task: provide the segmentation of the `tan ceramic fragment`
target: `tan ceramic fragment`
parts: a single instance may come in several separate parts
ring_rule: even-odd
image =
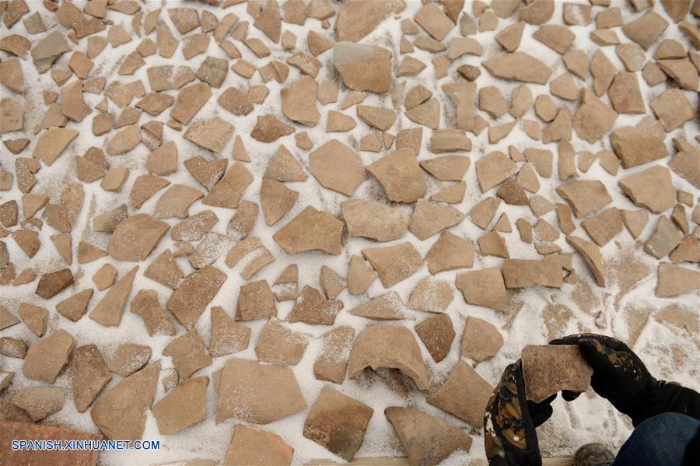
[[[295,332],[283,324],[275,318],[271,318],[265,325],[261,332],[255,347],[255,352],[259,361],[281,364],[292,365],[298,364],[307,348],[309,339],[309,335],[299,332]]]
[[[207,120],[199,121],[191,125],[184,135],[184,138],[204,148],[220,154],[227,144],[235,129],[232,125],[218,117]]]
[[[558,194],[568,201],[576,217],[583,217],[609,204],[612,200],[605,187],[600,181],[595,181],[583,180],[581,181],[573,181],[560,186],[556,190]]]
[[[32,387],[23,389],[16,394],[11,399],[11,403],[27,412],[33,421],[36,422],[48,416],[61,410],[64,404],[64,393],[62,389],[54,387]]]
[[[57,271],[43,274],[38,283],[35,292],[37,295],[44,299],[50,299],[58,294],[69,286],[74,283],[74,278],[70,269],[63,269]]]
[[[98,347],[93,344],[77,347],[73,354],[71,365],[72,390],[74,402],[79,412],[83,412],[88,409],[101,390],[110,381],[112,377],[103,358]]]
[[[577,392],[584,392],[588,389],[593,370],[582,357],[577,346],[565,345],[553,345],[537,346],[527,345],[522,352],[522,367],[525,384],[527,399],[537,403],[562,390]]]
[[[458,361],[444,384],[429,395],[427,399],[428,403],[437,407],[477,427],[481,427],[483,423],[483,415],[493,388],[473,369],[462,361]]]
[[[683,92],[678,89],[669,89],[650,101],[650,106],[663,125],[665,131],[669,132],[677,128],[681,127],[687,122],[693,119],[695,115]]]
[[[26,378],[52,384],[68,361],[74,347],[74,339],[70,334],[63,330],[57,330],[50,335],[39,340],[30,346],[24,359],[22,366],[22,373]]]
[[[23,322],[36,336],[41,337],[45,333],[48,317],[48,310],[44,308],[32,305],[28,303],[20,303],[19,313]]]
[[[672,184],[670,170],[665,167],[657,165],[626,177],[619,181],[619,185],[623,192],[636,204],[647,209],[653,213],[661,213],[670,208],[675,204],[675,191]]]
[[[256,124],[250,136],[259,141],[268,143],[274,141],[283,136],[291,134],[294,132],[294,128],[291,126],[284,123],[274,116],[269,114],[258,117]]]
[[[504,313],[508,312],[508,297],[500,268],[488,268],[481,270],[459,274],[456,280],[456,286],[462,293],[466,302],[469,304],[487,307],[497,310]]]
[[[262,280],[256,282],[244,284],[240,288],[235,319],[238,321],[249,321],[267,318],[276,316],[277,311],[274,296],[266,280]]]
[[[515,52],[513,53],[504,54],[483,62],[483,66],[495,77],[507,80],[525,82],[529,82],[539,84],[546,84],[550,77],[552,72],[546,65],[536,58],[523,52]]]
[[[173,365],[181,378],[186,379],[190,378],[193,373],[211,364],[212,360],[207,351],[199,334],[194,330],[190,330],[184,335],[174,339],[163,349],[162,355],[172,357]]]
[[[133,374],[102,395],[93,407],[90,413],[93,421],[106,437],[113,440],[120,439],[138,440],[142,438],[146,421],[146,412],[153,401],[160,371],[160,363],[155,363],[138,372]]]
[[[218,207],[238,208],[241,199],[246,189],[253,181],[253,177],[243,163],[235,162],[226,172],[224,175],[203,199],[202,204],[211,206]]]
[[[383,48],[340,41],[333,48],[333,63],[344,84],[351,89],[361,91],[370,91],[380,93],[385,93],[389,91],[392,81],[391,53]]]
[[[251,330],[247,327],[232,320],[221,307],[216,306],[212,308],[211,317],[211,337],[207,352],[213,357],[218,357],[236,353],[247,348],[249,343]]]
[[[370,165],[367,169],[371,174],[377,178],[382,186],[387,197],[390,201],[399,202],[412,203],[425,196],[427,190],[427,186],[413,152],[411,149],[399,149],[398,151],[386,156]]]
[[[374,298],[350,310],[349,313],[353,315],[363,317],[374,320],[400,320],[407,317],[403,310],[403,304],[400,298],[396,292],[392,291]]]
[[[658,282],[654,293],[658,297],[673,297],[688,293],[692,293],[700,288],[700,272],[690,269],[671,264],[659,264],[658,271]]]
[[[120,375],[126,377],[139,370],[147,364],[151,357],[151,347],[134,344],[123,344],[118,347],[110,366],[111,371]]]
[[[355,340],[350,355],[348,366],[348,376],[352,379],[358,378],[366,368],[370,367],[375,370],[381,367],[400,370],[414,381],[419,390],[426,391],[429,387],[429,379],[425,363],[422,358],[419,347],[412,334],[407,328],[383,324],[376,324],[362,330]]]
[[[438,204],[421,199],[416,204],[408,230],[421,240],[423,240],[438,233],[443,230],[458,224],[464,219],[465,215],[452,207]]]
[[[351,295],[357,295],[365,292],[377,277],[377,273],[366,263],[364,259],[356,255],[353,255],[350,260],[348,272],[346,280],[348,291]]]
[[[398,436],[411,464],[418,464],[433,465],[438,464],[447,458],[456,451],[469,451],[472,441],[471,437],[455,426],[415,408],[407,407],[390,407],[385,410],[385,414]]]
[[[488,197],[474,206],[469,212],[468,215],[473,223],[483,230],[487,228],[501,203],[501,200],[493,197]]]
[[[288,317],[288,321],[292,323],[297,322],[304,322],[308,324],[334,325],[333,324],[337,315],[342,309],[344,305],[342,301],[336,300],[332,298],[326,299],[314,288],[307,285],[303,289],[301,294],[296,301],[293,309]]]
[[[174,434],[182,430],[205,420],[206,418],[206,409],[205,405],[206,397],[206,391],[209,381],[209,377],[198,377],[185,381],[179,385],[153,406],[152,410],[161,434]]]
[[[290,222],[274,234],[273,238],[289,255],[317,249],[333,255],[340,254],[341,244],[342,223],[327,212],[319,211],[309,206]]]
[[[384,287],[389,288],[411,276],[417,272],[423,265],[423,260],[419,253],[411,243],[405,242],[391,247],[363,249],[362,253],[376,271]]]
[[[217,402],[216,421],[221,422],[233,417],[249,422],[261,424],[266,424],[304,410],[307,406],[293,372],[287,368],[275,365],[265,365],[253,361],[231,358],[226,363],[220,375],[217,390],[219,397]]]
[[[309,157],[311,172],[321,185],[328,189],[339,192],[348,196],[352,196],[360,185],[366,180],[367,176],[360,157],[357,153],[339,141],[333,139],[312,152]]]
[[[341,204],[343,215],[348,231],[349,236],[365,237],[381,242],[390,241],[402,238],[406,234],[408,225],[410,220],[409,215],[398,209],[393,209],[374,202],[356,199],[352,199],[344,202]]]
[[[322,335],[323,343],[323,351],[314,364],[314,374],[317,380],[322,380],[342,384],[345,378],[349,356],[354,336],[354,330],[350,327],[343,326],[335,328]]]
[[[486,192],[499,184],[509,177],[516,173],[517,169],[513,161],[506,156],[502,152],[496,151],[481,158],[475,162],[475,166],[480,187],[482,192]]]
[[[225,281],[227,277],[224,273],[212,266],[207,266],[192,273],[186,277],[175,290],[167,302],[167,307],[175,316],[180,323],[187,328],[192,328],[213,298],[214,298]]]
[[[656,41],[661,34],[665,31],[669,24],[664,18],[654,11],[648,11],[645,15],[633,21],[626,23],[622,28],[622,32],[629,38],[640,45],[644,50],[648,50]]]
[[[142,318],[149,336],[157,334],[166,335],[174,335],[176,331],[175,325],[162,307],[159,302],[157,293],[153,290],[147,290],[141,289],[132,300],[130,304],[130,310]]]
[[[203,197],[203,193],[199,190],[183,184],[176,184],[171,186],[161,195],[156,204],[154,211],[154,218],[158,219],[185,218],[189,216],[188,209],[194,202]]]
[[[320,118],[320,114],[316,107],[315,98],[318,86],[315,80],[309,76],[303,76],[290,86],[281,90],[282,110],[285,116],[291,120],[310,127],[316,126]]]
[[[88,305],[93,293],[93,289],[88,289],[77,293],[70,297],[60,302],[56,306],[56,310],[63,316],[74,322],[79,320],[87,311]]]
[[[567,235],[566,238],[567,243],[575,249],[578,253],[582,255],[592,272],[599,287],[606,287],[606,265],[599,248],[593,243],[584,239],[575,236]]]
[[[619,210],[613,207],[604,211],[598,215],[583,221],[581,225],[589,236],[593,239],[595,243],[602,247],[606,244],[618,234],[622,232],[623,226],[622,216]]]
[[[443,314],[430,317],[415,326],[416,332],[435,362],[441,362],[448,354],[455,334],[451,320],[447,314]]]
[[[644,245],[644,251],[656,258],[660,259],[666,256],[678,246],[682,238],[681,233],[666,216],[661,216],[655,230],[647,240]]]
[[[504,341],[502,335],[495,326],[484,320],[474,317],[467,317],[465,328],[461,338],[460,349],[460,357],[469,358],[477,363],[485,361],[495,356],[503,345]]]

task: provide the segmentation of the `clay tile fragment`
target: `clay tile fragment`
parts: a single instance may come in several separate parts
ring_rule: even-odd
[[[400,320],[406,318],[403,308],[403,304],[398,294],[393,291],[389,292],[374,298],[350,310],[350,314],[375,320]]]
[[[588,365],[580,354],[577,346],[562,345],[552,346],[548,345],[540,346],[527,345],[522,352],[522,366],[527,398],[534,402],[542,401],[560,390],[567,390],[575,392],[585,392],[590,385],[590,378],[593,372],[592,368]]]
[[[220,375],[217,390],[219,396],[217,404],[216,421],[221,422],[233,417],[249,422],[265,424],[278,420],[304,410],[307,406],[293,372],[289,369],[281,366],[262,364],[253,361],[231,358],[226,363]]]
[[[552,70],[539,60],[523,52],[516,52],[512,53],[504,54],[483,62],[483,66],[495,77],[508,80],[541,84],[546,84],[552,74]]]
[[[407,328],[394,326],[386,324],[378,324],[366,328],[357,336],[353,344],[348,365],[348,374],[351,379],[356,379],[368,366],[375,370],[381,367],[400,370],[414,381],[419,390],[426,391],[429,387],[429,379],[425,363],[422,358],[419,347],[412,334]]]
[[[502,336],[496,327],[485,320],[469,316],[467,319],[464,331],[462,335],[460,347],[460,356],[471,359],[478,363],[488,360],[495,356],[503,345],[504,341]]]
[[[389,91],[392,83],[392,72],[391,53],[384,48],[347,42],[337,42],[333,48],[333,63],[344,84],[351,89],[361,91],[370,91],[380,93],[385,93]]]
[[[146,413],[154,398],[160,370],[160,363],[155,363],[133,374],[103,394],[93,407],[90,413],[93,421],[104,435],[113,440],[120,439],[137,440],[142,438],[146,421]]]
[[[258,338],[255,348],[255,352],[259,361],[281,364],[292,365],[298,364],[307,348],[309,339],[309,335],[292,330],[275,318],[271,318],[264,326]]]
[[[654,294],[658,297],[675,297],[686,293],[690,293],[700,289],[700,272],[690,269],[672,264],[659,264],[658,269],[658,279],[657,286]]]
[[[579,254],[581,254],[589,266],[593,274],[597,284],[601,287],[606,287],[606,267],[604,259],[599,249],[594,243],[578,237],[568,235],[566,238],[567,243],[573,247]]]
[[[377,178],[384,189],[385,194],[390,201],[399,202],[412,203],[425,196],[427,189],[427,185],[421,173],[420,166],[416,160],[415,155],[411,149],[399,149],[398,151],[386,156],[370,165],[367,169],[371,174]]]
[[[373,412],[372,408],[337,391],[330,387],[324,386],[312,407],[304,425],[304,437],[308,438],[350,462],[362,445],[367,427]]]
[[[668,156],[668,150],[662,139],[657,137],[653,134],[641,130],[631,126],[626,126],[615,130],[611,135],[610,139],[617,157],[621,160],[623,168],[630,168],[657,160]]]
[[[273,115],[268,114],[258,117],[256,125],[251,133],[251,137],[261,142],[273,142],[283,136],[291,134],[294,132],[294,128],[291,126],[284,123]]]
[[[97,345],[91,344],[76,348],[73,354],[71,365],[72,390],[74,402],[79,412],[83,412],[88,409],[101,390],[112,378],[102,355]]]
[[[74,280],[74,278],[70,269],[63,269],[57,271],[43,274],[38,283],[35,293],[36,294],[44,299],[50,299],[58,294],[72,284]]]
[[[209,354],[213,357],[218,357],[236,353],[247,348],[250,340],[251,329],[232,320],[221,307],[216,306],[212,308],[211,317],[211,339],[208,348]]]
[[[469,304],[487,307],[497,310],[504,313],[508,312],[508,305],[509,301],[502,274],[499,268],[494,267],[460,274],[457,276],[456,283],[457,288],[461,291],[466,302]]]
[[[64,393],[62,389],[55,387],[33,387],[23,389],[13,396],[10,401],[13,405],[22,409],[27,412],[33,421],[36,422],[48,416],[61,410],[64,404]]]
[[[410,218],[406,213],[398,209],[393,209],[374,202],[356,199],[352,199],[341,203],[343,215],[348,231],[349,236],[365,237],[381,242],[390,241],[402,238],[406,233]]]
[[[430,394],[427,399],[428,403],[437,407],[477,427],[483,426],[484,412],[493,389],[473,368],[462,361],[458,361],[448,378],[442,386]]]
[[[237,423],[223,463],[232,466],[247,466],[256,462],[260,462],[264,464],[287,466],[291,465],[294,449],[285,442],[282,437],[259,428]],[[293,2],[288,0],[284,5]]]
[[[111,256],[119,260],[132,261],[140,261],[146,259],[161,238],[170,227],[167,223],[155,219],[145,214],[140,214],[129,217],[118,224],[111,237],[108,246],[108,251]]]
[[[123,344],[118,347],[110,366],[111,371],[120,375],[123,377],[127,377],[145,366],[151,358],[152,351],[149,346],[133,344]]]
[[[175,325],[160,304],[157,293],[153,290],[147,290],[141,289],[131,301],[130,306],[131,312],[140,316],[143,320],[147,331],[150,337],[157,334],[164,335],[174,335],[176,331]]]
[[[446,357],[450,350],[451,344],[455,336],[455,334],[451,320],[447,314],[442,314],[436,316],[430,317],[415,326],[416,332],[435,362],[440,362]]]
[[[595,180],[581,180],[579,181],[572,181],[563,185],[559,186],[556,190],[558,194],[568,201],[576,217],[583,217],[607,205],[613,201],[602,182]]]
[[[390,407],[385,410],[385,414],[398,436],[411,464],[438,464],[458,450],[468,452],[473,440],[462,430],[443,420],[412,407]]]
[[[199,146],[217,153],[221,153],[233,134],[235,129],[234,126],[218,117],[207,120],[199,121],[191,125],[183,137]]]
[[[496,186],[517,172],[517,168],[513,161],[506,156],[502,152],[496,151],[481,158],[475,162],[475,166],[481,190],[485,192]]]
[[[318,290],[307,285],[303,289],[301,294],[296,301],[293,309],[288,317],[288,321],[292,323],[297,322],[303,322],[311,324],[333,325],[337,314],[343,309],[344,305],[342,301],[332,299],[325,299]]]
[[[235,318],[238,321],[249,321],[273,317],[276,315],[277,311],[275,304],[274,295],[266,280],[261,280],[256,282],[246,284],[240,287]]]
[[[320,250],[333,255],[338,255],[341,251],[341,240],[343,225],[340,221],[327,212],[317,210],[309,205],[297,216],[274,234],[273,238],[289,255],[312,250]]]
[[[188,329],[192,328],[208,305],[216,295],[228,276],[213,266],[207,266],[193,272],[185,278],[175,290],[167,302],[167,307],[175,316],[180,323]]]
[[[336,37],[338,41],[343,41],[358,42],[376,29],[379,24],[393,13],[397,13],[403,9],[403,3],[399,0],[380,0],[382,1],[360,2],[352,2],[347,4],[339,11],[335,26]]]
[[[199,334],[194,330],[189,330],[186,334],[172,340],[168,344],[163,350],[163,356],[168,356],[172,357],[173,365],[181,378],[188,379],[196,371],[211,364],[212,360],[207,351]]]
[[[666,167],[657,165],[621,179],[618,184],[624,193],[636,204],[649,210],[654,213],[661,213],[673,206],[675,202],[675,189],[673,188],[670,170]]]
[[[198,377],[185,381],[170,392],[153,406],[152,411],[157,422],[160,433],[165,435],[174,434],[186,428],[206,420],[206,389],[210,379],[206,377]]]
[[[322,380],[342,384],[345,378],[349,356],[355,331],[350,327],[343,326],[334,328],[322,335],[323,345],[323,350],[321,354],[314,364],[314,374],[317,380]]]
[[[417,272],[423,265],[423,260],[421,256],[411,243],[405,242],[394,246],[379,248],[362,249],[362,254],[367,259],[378,274],[382,283],[385,288],[389,288],[411,276]]]
[[[645,15],[633,21],[626,23],[622,28],[622,32],[629,38],[640,45],[644,50],[648,50],[651,46],[666,29],[669,24],[663,17],[654,11],[648,11]]]

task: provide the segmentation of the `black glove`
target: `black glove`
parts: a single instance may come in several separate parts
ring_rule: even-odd
[[[530,413],[526,399],[523,375],[520,360],[506,368],[499,383],[493,391],[486,409],[484,420],[484,427],[486,455],[491,466],[541,466],[542,462],[540,454],[534,420]],[[542,422],[551,415],[551,402],[554,396],[536,405],[538,420]]]
[[[660,406],[654,406],[658,397],[657,391],[666,383],[657,380],[650,374],[642,361],[626,344],[613,338],[595,334],[580,334],[566,337],[552,341],[551,344],[578,345],[583,357],[593,369],[593,374],[591,378],[591,386],[597,394],[610,401],[617,410],[631,417],[635,426],[647,418],[659,413],[664,412]]]

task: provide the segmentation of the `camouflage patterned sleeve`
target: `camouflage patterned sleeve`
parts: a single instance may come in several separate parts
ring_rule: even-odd
[[[529,412],[527,404],[520,360],[506,368],[500,381],[492,394],[487,407],[484,420],[485,445],[486,455],[491,466],[538,466],[542,464],[535,427]]]

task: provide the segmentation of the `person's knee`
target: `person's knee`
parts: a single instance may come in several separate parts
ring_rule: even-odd
[[[663,413],[648,419],[637,426],[628,440],[621,449],[614,464],[618,466],[627,465],[639,465],[646,464],[660,466],[676,466],[681,463],[684,452],[688,444],[697,431],[700,425],[700,421],[686,415],[678,413]]]
[[[661,433],[671,433],[678,435],[684,432],[690,434],[695,432],[700,424],[699,420],[681,413],[669,413],[660,414],[652,417],[639,424],[635,430],[635,433],[643,434],[658,435]]]

